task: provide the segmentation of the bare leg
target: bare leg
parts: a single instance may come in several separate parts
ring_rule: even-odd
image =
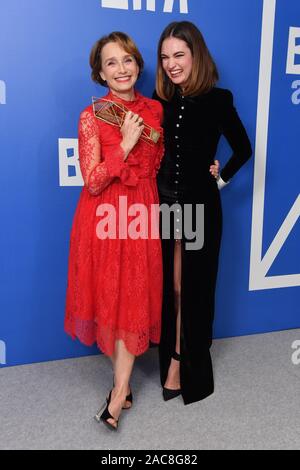
[[[180,355],[180,338],[181,316],[181,241],[175,242],[174,253],[174,295],[175,303],[176,325],[176,352]],[[172,358],[171,361],[165,386],[166,388],[175,390],[180,389],[180,363]]]
[[[134,364],[135,356],[130,353],[126,348],[124,342],[121,340],[117,340],[115,344],[115,350],[114,354],[111,358],[113,362],[114,370],[114,387],[112,391],[111,400],[109,407],[109,412],[114,418],[118,419],[122,409],[126,402],[126,395],[128,394],[130,378]],[[107,421],[116,427],[117,425],[115,420],[110,419]]]
[[[115,370],[115,365],[116,357],[115,359],[116,354],[115,352],[110,356],[109,357],[112,363],[113,369],[114,372]],[[130,401],[125,401],[125,403],[123,407],[124,408],[128,409],[131,408],[132,404],[132,402]],[[130,386],[128,383],[128,388],[126,394],[126,396],[130,394]],[[113,384],[115,385],[115,378]]]

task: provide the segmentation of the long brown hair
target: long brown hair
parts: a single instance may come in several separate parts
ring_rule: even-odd
[[[176,87],[165,73],[162,66],[161,52],[163,41],[168,38],[173,37],[185,41],[192,54],[193,60],[192,70],[186,87],[184,91],[184,96],[195,96],[207,92],[215,85],[219,78],[217,67],[208,49],[204,39],[200,31],[193,23],[186,21],[180,22],[172,22],[163,31],[159,40],[158,46],[156,84],[156,91],[159,97],[168,101],[173,97]]]
[[[144,63],[142,56],[133,40],[125,33],[116,31],[109,34],[109,35],[101,37],[94,45],[91,51],[90,56],[90,65],[92,69],[91,75],[93,80],[94,81],[104,86],[107,86],[105,81],[101,79],[100,72],[102,69],[102,60],[101,53],[104,46],[109,43],[112,42],[118,43],[126,52],[134,57],[136,61],[139,69],[138,79],[143,71]]]

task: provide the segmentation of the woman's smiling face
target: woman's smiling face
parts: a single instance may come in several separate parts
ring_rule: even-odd
[[[161,53],[161,58],[162,66],[165,72],[169,78],[174,84],[184,88],[188,82],[192,71],[193,61],[193,57],[191,51],[186,42],[180,39],[173,37],[169,37],[164,40],[162,44]]]
[[[102,67],[100,73],[101,78],[106,81],[109,88],[117,95],[121,96],[132,91],[138,78],[139,68],[134,56],[125,51],[117,42],[108,42],[103,48],[101,52],[101,61]]]

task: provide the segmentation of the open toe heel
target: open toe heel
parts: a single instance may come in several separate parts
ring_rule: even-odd
[[[112,391],[111,390],[109,396],[106,400],[106,407],[104,402],[104,404],[96,414],[93,418],[98,422],[102,421],[110,430],[117,430],[118,426],[118,420],[111,415],[108,409],[109,405],[111,401],[111,395]],[[116,425],[116,427],[107,420],[111,419],[115,421]],[[105,406],[105,408],[103,412],[102,411]]]
[[[133,400],[133,396],[131,390],[130,392],[126,397],[125,402],[129,402],[130,404],[130,406],[126,407],[121,408],[124,410],[129,410],[132,406]]]

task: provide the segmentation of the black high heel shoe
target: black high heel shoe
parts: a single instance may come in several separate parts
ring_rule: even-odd
[[[112,391],[110,391],[109,396],[104,404],[96,414],[94,418],[99,424],[101,420],[110,430],[117,430],[118,426],[118,420],[111,415],[108,409],[109,405],[111,401],[111,397]],[[116,426],[108,422],[108,419],[112,419],[116,422]],[[106,402],[106,406],[102,414],[100,414],[103,409],[105,405]]]
[[[130,393],[126,396],[125,401],[126,402],[130,402],[130,406],[126,407],[123,406],[122,409],[125,410],[129,410],[132,406],[133,401],[133,397],[131,389],[130,388]],[[113,381],[113,388],[115,387],[114,380]]]
[[[125,410],[129,410],[132,406],[133,400],[133,396],[131,390],[130,393],[126,396],[125,400],[126,402],[130,402],[130,406],[126,407],[123,406],[122,409]]]
[[[169,389],[165,387],[163,387],[163,397],[164,401],[167,401],[177,397],[177,396],[181,395],[181,389],[173,390],[174,389]],[[180,361],[180,355],[175,351],[172,356],[172,358],[178,361]]]

